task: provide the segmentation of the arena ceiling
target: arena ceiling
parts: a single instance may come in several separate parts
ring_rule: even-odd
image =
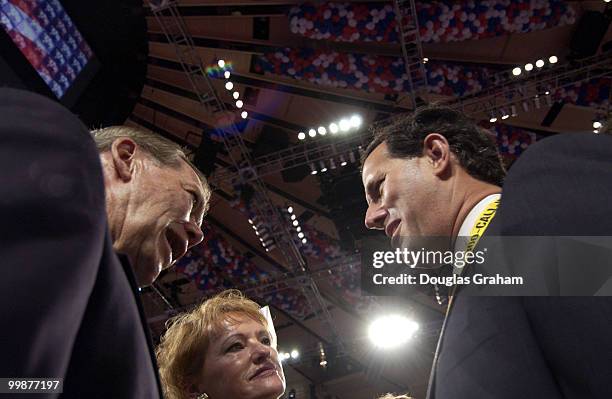
[[[163,323],[171,315],[228,286],[237,286],[262,303],[271,298],[281,351],[300,350],[301,356],[285,363],[289,389],[295,389],[298,398],[311,397],[365,399],[388,391],[407,392],[423,398],[444,309],[431,294],[415,292],[404,298],[358,298],[359,242],[369,234],[362,226],[365,207],[357,164],[348,156],[368,141],[367,127],[370,123],[413,108],[412,98],[404,92],[391,93],[348,88],[295,79],[291,74],[263,74],[256,66],[260,57],[272,56],[284,48],[402,58],[401,44],[385,42],[340,42],[291,33],[290,9],[302,2],[277,0],[261,1],[232,1],[180,0],[177,7],[204,67],[214,67],[221,58],[231,65],[232,91],[225,90],[226,78],[211,78],[216,93],[229,111],[221,114],[205,109],[198,100],[177,55],[177,47],[169,42],[150,9],[147,18],[149,43],[148,66],[144,89],[127,123],[157,132],[213,160],[211,180],[215,188],[207,224],[207,239],[180,267],[165,273],[155,285],[142,294],[155,338],[163,331]],[[442,43],[426,42],[421,48],[430,65],[450,65],[476,71],[481,67],[503,75],[518,66],[554,55],[560,59],[557,68],[565,64],[580,18],[588,11],[604,11],[604,1],[565,2],[575,11],[575,22],[526,33],[511,33],[489,38]],[[551,134],[568,133],[592,134],[592,122],[608,112],[609,97],[588,103],[567,101],[550,126],[541,126],[551,107],[544,97],[537,108],[532,98],[524,109],[519,101],[517,115],[505,120],[501,132],[512,142],[504,147],[509,164],[521,151],[520,145]],[[266,251],[248,220],[254,190],[263,190],[272,205],[282,211],[291,206],[310,243],[301,247],[298,239],[295,243],[306,263],[306,271],[289,263],[279,247]],[[390,309],[398,309],[420,323],[420,330],[408,347],[391,353],[375,350],[366,339],[368,321]],[[214,130],[226,128],[229,114],[237,123],[252,164],[265,164],[268,156],[279,155],[281,162],[256,170],[259,184],[240,185],[239,173],[232,166],[232,160],[245,151],[224,151]],[[310,163],[320,170],[320,160],[309,162],[308,155],[303,156],[305,172],[281,163],[288,154],[316,154],[319,146],[329,146],[335,153],[336,168],[322,158],[329,172],[310,175]],[[363,119],[362,127],[337,136],[298,139],[298,134],[356,114]],[[421,89],[419,101],[456,103],[462,93]],[[473,114],[487,124],[492,107],[488,102]],[[243,109],[236,109],[232,92],[237,91],[244,102]],[[291,231],[292,221],[287,213],[286,227],[266,226],[274,229]],[[326,351],[327,367],[320,367],[320,346]],[[486,88],[470,91],[475,98],[486,98]],[[539,81],[535,75],[522,81],[526,87]],[[612,33],[609,29],[600,44],[609,43]],[[601,75],[610,79],[610,63]],[[340,154],[349,163],[340,168]],[[249,115],[244,121],[239,115],[245,109]],[[571,76],[576,79],[585,84],[585,76]],[[574,69],[585,66],[572,63]],[[214,250],[204,249],[214,243]],[[248,264],[247,273],[240,272]]]

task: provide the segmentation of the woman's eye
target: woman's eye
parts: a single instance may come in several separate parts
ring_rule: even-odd
[[[233,352],[241,350],[243,347],[244,346],[240,343],[234,343],[228,348],[226,352]]]
[[[262,343],[266,345],[271,345],[271,339],[269,337],[265,337],[262,339]]]

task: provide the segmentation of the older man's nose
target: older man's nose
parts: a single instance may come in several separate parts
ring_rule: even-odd
[[[369,229],[384,229],[384,222],[388,214],[387,210],[383,207],[379,205],[375,204],[371,204],[368,208],[366,212],[365,221],[365,226]]]

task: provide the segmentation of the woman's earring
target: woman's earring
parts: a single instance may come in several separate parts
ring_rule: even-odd
[[[202,393],[198,395],[197,398],[198,399],[209,399],[209,397],[206,393]]]

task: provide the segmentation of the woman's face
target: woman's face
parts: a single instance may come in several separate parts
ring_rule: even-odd
[[[271,338],[267,330],[263,325],[243,314],[231,313],[222,324],[223,328],[212,338],[205,356],[201,379],[196,385],[199,393],[206,392],[211,399],[239,398],[244,399],[276,399],[284,393],[285,387],[285,380],[282,367],[278,359],[277,350],[271,346]]]

